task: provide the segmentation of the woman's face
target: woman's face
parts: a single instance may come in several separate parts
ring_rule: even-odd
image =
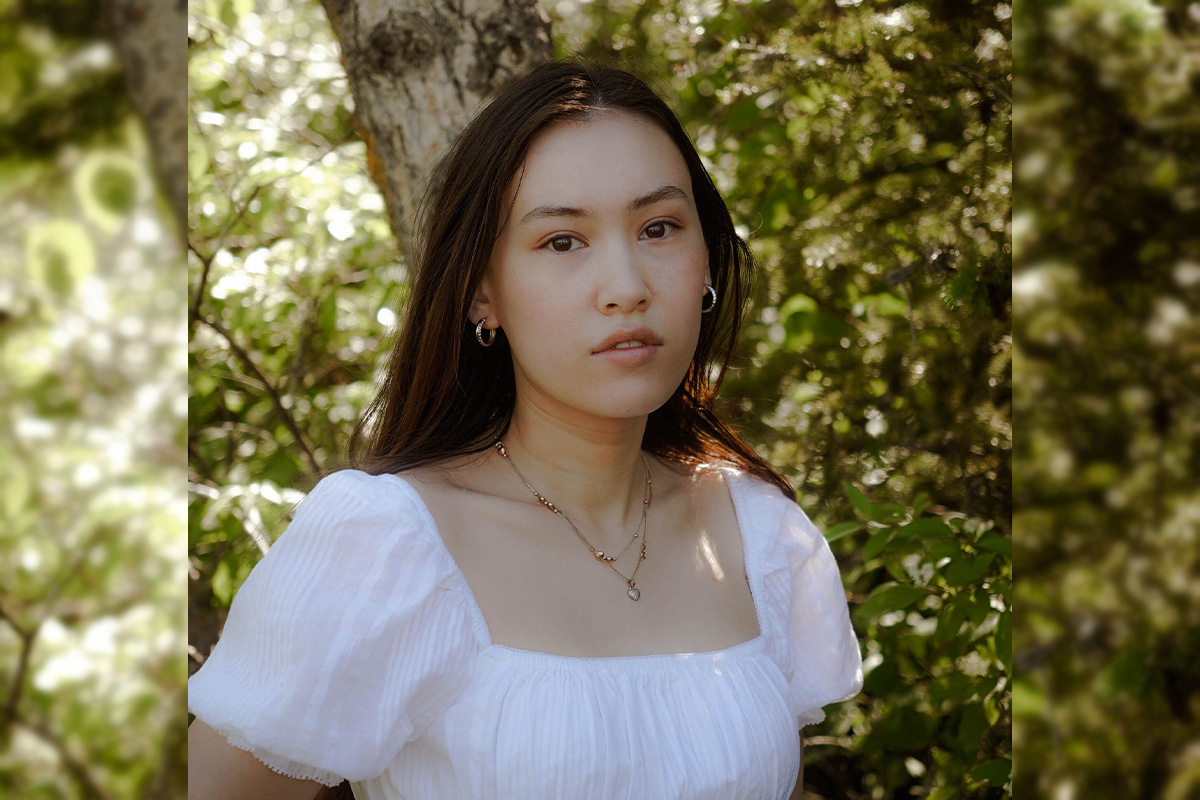
[[[706,248],[686,164],[670,138],[658,126],[626,112],[601,111],[587,121],[554,123],[533,141],[525,163],[505,198],[512,206],[475,299],[472,320],[487,316],[487,328],[502,326],[512,348],[518,402],[534,402],[541,410],[562,417],[630,418],[646,415],[666,402],[684,378],[697,345],[706,283],[711,283]]]

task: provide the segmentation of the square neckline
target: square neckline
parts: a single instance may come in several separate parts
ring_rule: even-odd
[[[447,547],[431,511],[413,485],[401,476],[393,473],[380,473],[380,477],[387,477],[404,490],[417,507],[438,547],[452,567],[454,579],[460,584],[468,600],[467,607],[483,645],[482,653],[495,657],[561,666],[593,666],[597,667],[638,665],[656,667],[675,663],[685,659],[722,660],[756,652],[763,648],[767,636],[760,601],[762,591],[758,581],[757,566],[747,533],[749,518],[739,495],[744,475],[731,466],[718,466],[735,511],[735,521],[742,548],[743,569],[747,578],[758,629],[757,636],[717,650],[602,656],[577,656],[518,648],[495,642],[482,610],[468,581]]]

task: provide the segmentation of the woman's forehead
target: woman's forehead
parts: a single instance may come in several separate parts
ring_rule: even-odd
[[[558,206],[600,210],[627,211],[632,203],[658,192],[666,200],[674,194],[665,186],[682,189],[682,201],[691,203],[691,181],[686,162],[673,141],[659,126],[639,116],[624,111],[602,110],[583,120],[560,121],[546,128],[532,142],[522,167],[509,190],[510,209],[518,221],[533,209]]]

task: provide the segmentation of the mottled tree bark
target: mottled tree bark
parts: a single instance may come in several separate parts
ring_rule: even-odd
[[[187,0],[108,0],[106,10],[121,57],[131,102],[142,121],[149,141],[157,177],[169,201],[181,238],[186,230],[187,196]]]
[[[469,120],[488,92],[552,56],[549,19],[534,0],[321,0],[340,45],[355,105],[356,122],[368,148],[369,172],[385,198],[390,221],[402,253],[410,257],[416,210],[431,167]]]

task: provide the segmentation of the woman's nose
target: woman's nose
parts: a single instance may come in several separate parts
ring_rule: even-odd
[[[600,262],[600,287],[598,297],[598,304],[604,313],[631,312],[648,303],[650,299],[650,291],[645,278],[642,265],[633,247],[627,244],[615,244],[607,248]]]

